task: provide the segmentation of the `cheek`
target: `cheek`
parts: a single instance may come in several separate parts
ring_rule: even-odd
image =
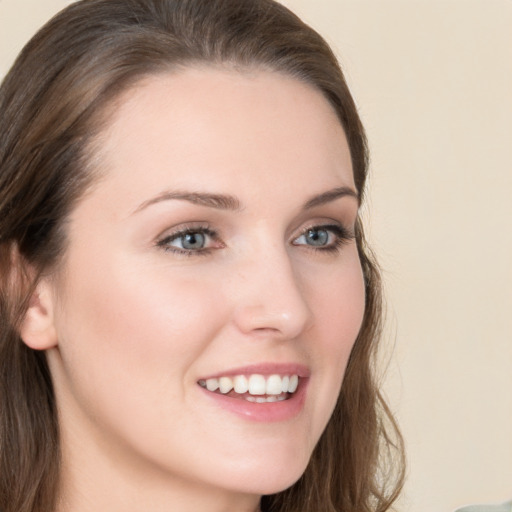
[[[346,263],[332,270],[324,282],[322,287],[316,286],[311,288],[311,293],[315,314],[315,332],[314,339],[310,341],[315,344],[312,356],[318,369],[311,383],[317,389],[315,394],[317,398],[312,406],[312,417],[316,419],[315,436],[319,437],[331,415],[336,403],[341,387],[347,363],[362,323],[365,307],[365,293],[364,280],[358,256],[355,250]]]
[[[344,263],[327,274],[321,287],[311,282],[310,287],[315,310],[315,322],[322,333],[321,337],[325,340],[325,349],[334,357],[347,358],[351,350],[360,329],[364,315],[365,305],[365,289],[362,269],[355,249],[348,254]]]
[[[200,333],[208,326],[215,328],[214,319],[219,317],[215,307],[214,284],[181,276],[177,273],[166,272],[162,269],[157,272],[150,273],[142,266],[115,264],[96,272],[77,272],[71,282],[65,286],[72,292],[64,304],[65,324],[80,325],[92,344],[99,345],[99,349],[115,348],[117,346],[146,353],[161,350],[166,346],[169,351],[181,354],[193,352],[195,346],[200,343]],[[66,315],[74,315],[78,317],[73,320]],[[199,337],[196,342],[196,332]]]
[[[90,269],[86,272],[78,266],[68,274],[73,277],[65,286],[68,291],[66,299],[62,301],[58,317],[59,349],[66,381],[63,386],[71,389],[75,399],[91,414],[99,411],[113,422],[123,418],[135,427],[133,410],[141,410],[141,417],[163,407],[152,407],[161,396],[166,396],[165,405],[182,399],[184,390],[190,379],[189,369],[220,328],[222,316],[213,288],[206,281],[201,283],[174,275],[167,281],[163,272],[153,275],[145,269],[118,263],[114,265],[106,265],[99,269]]]

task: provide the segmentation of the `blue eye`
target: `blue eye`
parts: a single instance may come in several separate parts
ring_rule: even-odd
[[[177,232],[165,237],[157,243],[158,246],[163,248],[168,251],[172,251],[183,254],[204,253],[210,249],[213,241],[216,237],[216,234],[212,231],[206,228],[198,228],[196,229],[187,229]]]
[[[354,236],[345,228],[339,225],[326,225],[322,226],[316,226],[306,229],[300,236],[293,240],[293,245],[301,245],[308,246],[314,249],[329,251],[336,251],[341,245],[354,238]]]
[[[206,237],[204,233],[189,233],[182,235],[174,240],[179,243],[178,247],[189,250],[194,250],[203,249],[205,245],[206,241]]]
[[[304,237],[306,244],[314,246],[324,246],[329,243],[330,233],[324,229],[320,229],[315,228],[311,229],[308,229],[304,235],[301,235]]]

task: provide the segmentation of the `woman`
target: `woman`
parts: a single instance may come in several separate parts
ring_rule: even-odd
[[[72,4],[46,25],[26,46],[2,85],[0,96],[1,135],[0,144],[1,350],[1,431],[0,507],[3,512],[85,510],[387,511],[396,497],[402,480],[400,437],[375,384],[372,368],[380,321],[380,283],[358,219],[367,171],[366,142],[358,114],[334,56],[322,38],[282,6],[269,0],[86,0]]]

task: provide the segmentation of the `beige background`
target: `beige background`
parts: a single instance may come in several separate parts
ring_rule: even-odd
[[[372,153],[372,175],[368,213],[371,236],[385,272],[388,303],[387,353],[395,346],[385,386],[405,434],[409,457],[409,476],[399,508],[405,512],[448,511],[468,502],[499,501],[512,497],[512,37],[512,0],[283,0],[327,38],[339,55],[367,127]],[[68,2],[61,0],[0,0],[0,75],[4,75],[21,46],[47,18]]]

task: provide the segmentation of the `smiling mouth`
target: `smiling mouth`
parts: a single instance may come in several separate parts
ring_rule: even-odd
[[[299,378],[297,374],[287,375],[281,375],[275,374],[267,376],[259,374],[253,374],[249,375],[239,375],[232,377],[224,376],[217,378],[213,378],[202,380],[197,383],[202,387],[213,393],[221,394],[231,398],[240,399],[256,403],[265,403],[283,401],[289,399],[296,392],[299,382]]]

